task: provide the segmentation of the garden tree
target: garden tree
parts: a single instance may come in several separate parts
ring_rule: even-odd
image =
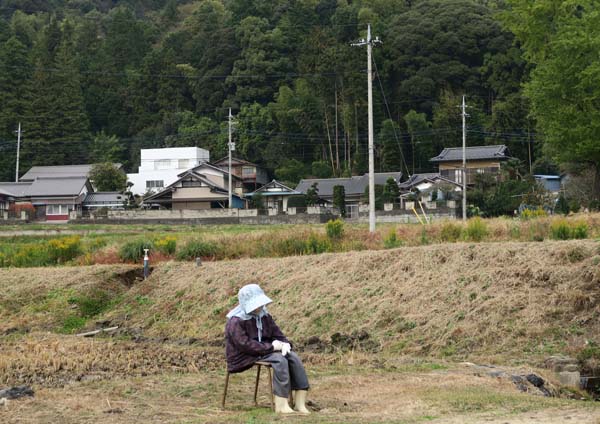
[[[125,159],[125,148],[117,136],[113,135],[108,135],[104,132],[100,132],[95,136],[91,146],[89,160],[92,163],[105,163],[109,162],[114,163],[122,163]]]
[[[429,159],[440,153],[433,150],[432,139],[430,131],[431,127],[431,123],[427,119],[426,113],[418,113],[414,110],[410,110],[404,117],[408,134],[410,137],[410,144],[405,142],[405,146],[410,146],[410,149],[405,150],[407,153],[407,157],[411,164],[411,173],[422,172],[429,167]],[[411,153],[410,157],[407,152]]]
[[[540,188],[532,177],[520,178],[514,170],[519,165],[513,162],[506,167],[503,180],[497,181],[491,174],[479,174],[475,176],[475,183],[473,189],[468,191],[468,203],[480,209],[483,214],[490,217],[504,215],[512,216],[521,204],[528,204],[538,206],[533,200],[542,198],[539,194]]]
[[[525,87],[525,93],[531,101],[532,114],[536,118],[538,131],[544,134],[546,152],[560,163],[578,162],[587,164],[594,171],[593,198],[600,201],[600,106],[596,100],[600,95],[600,65],[597,55],[600,45],[600,17],[595,0],[572,2],[510,0],[512,9],[505,19],[506,24],[522,43],[526,57],[535,66]]]
[[[375,184],[375,210],[384,210],[384,200],[383,196],[384,190],[384,185]],[[368,184],[365,188],[362,198],[362,203],[369,204],[369,187]]]
[[[262,193],[261,192],[257,192],[252,195],[250,203],[252,204],[250,206],[255,209],[263,209],[265,208],[264,201],[264,197]]]
[[[345,190],[344,186],[340,185],[334,185],[333,188],[333,206],[339,210],[341,216],[345,218],[346,216],[346,209]]]
[[[384,186],[382,195],[384,203],[395,203],[398,199],[400,194],[398,185],[394,178],[391,177],[386,180],[386,182]]]
[[[379,164],[379,168],[381,172],[397,172],[402,170],[403,168],[400,146],[400,130],[397,124],[393,120],[387,119],[382,123],[380,131],[377,138],[377,142],[381,146],[381,150]]]
[[[105,163],[99,163],[94,165],[90,171],[89,177],[97,191],[114,191],[123,192],[126,188],[127,178],[126,174],[112,163],[107,162]]]
[[[313,206],[317,204],[319,200],[319,193],[318,184],[319,183],[315,182],[311,185],[311,187],[307,189],[306,196],[306,202],[307,206]]]

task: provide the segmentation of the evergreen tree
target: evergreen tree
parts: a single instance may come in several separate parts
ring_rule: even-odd
[[[397,183],[394,178],[391,177],[386,180],[386,184],[384,186],[382,195],[384,203],[394,203],[398,200],[399,194],[399,188]]]
[[[399,143],[400,131],[397,124],[389,119],[383,122],[379,133],[378,144],[382,145],[381,152],[380,168],[382,172],[397,172],[403,170],[402,161]]]
[[[340,211],[340,215],[345,218],[346,216],[346,207],[345,194],[345,190],[344,186],[340,185],[335,185],[333,188],[333,205]]]

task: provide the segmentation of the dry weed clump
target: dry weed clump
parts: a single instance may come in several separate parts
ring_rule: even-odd
[[[0,385],[7,386],[18,384],[34,384],[49,387],[62,386],[74,381],[104,379],[127,376],[140,376],[173,372],[198,372],[218,368],[222,361],[222,353],[214,350],[185,348],[181,346],[147,342],[138,343],[122,341],[117,342],[104,339],[84,339],[73,336],[61,337],[50,335],[33,334],[17,341],[3,343],[0,347]]]

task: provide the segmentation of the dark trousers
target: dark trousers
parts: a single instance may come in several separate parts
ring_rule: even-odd
[[[274,372],[273,381],[273,391],[276,396],[288,398],[291,390],[308,390],[309,384],[305,370],[301,360],[296,353],[291,352],[284,356],[279,352],[275,352],[258,359],[262,361],[271,363]]]

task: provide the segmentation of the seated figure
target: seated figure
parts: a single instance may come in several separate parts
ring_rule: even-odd
[[[249,284],[240,289],[238,295],[239,305],[227,314],[227,321],[225,329],[226,353],[228,371],[232,373],[241,372],[250,368],[258,361],[271,363],[273,371],[273,386],[275,409],[276,413],[285,414],[299,413],[308,414],[306,403],[307,392],[309,385],[304,366],[296,353],[292,351],[292,345],[284,335],[268,312],[266,306],[272,301],[257,284]],[[295,411],[289,405],[287,400],[292,390]]]

